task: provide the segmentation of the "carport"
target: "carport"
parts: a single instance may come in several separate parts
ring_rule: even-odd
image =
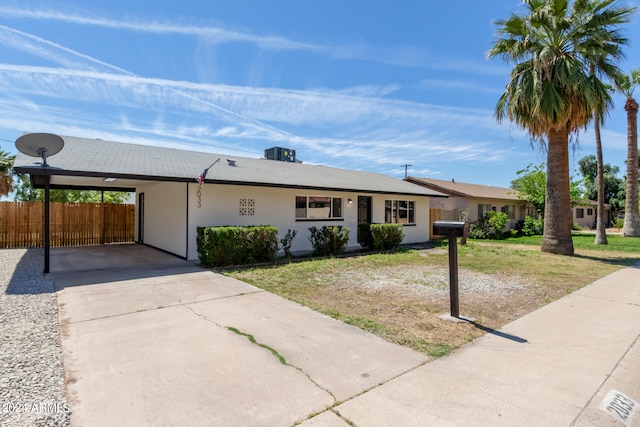
[[[18,156],[13,168],[14,172],[22,174],[28,174],[33,188],[44,189],[44,243],[44,273],[49,273],[51,269],[50,252],[50,190],[54,189],[69,190],[89,190],[105,192],[126,192],[135,193],[138,186],[154,178],[131,174],[115,174],[95,168],[88,170],[81,165],[83,158],[76,156],[77,168],[59,167],[54,156],[64,148],[64,140],[56,135],[45,133],[35,133],[24,135],[16,141],[16,147],[26,156]],[[136,230],[136,242],[144,244],[141,222],[143,217],[139,209],[143,208],[138,203],[136,214],[137,219]],[[42,161],[37,161],[40,155]]]

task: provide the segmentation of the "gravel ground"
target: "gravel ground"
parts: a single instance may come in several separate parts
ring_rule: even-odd
[[[2,336],[2,343],[0,349],[0,426],[70,426],[70,413],[65,395],[64,374],[56,298],[52,281],[43,279],[43,249],[2,249],[0,253],[0,329]]]

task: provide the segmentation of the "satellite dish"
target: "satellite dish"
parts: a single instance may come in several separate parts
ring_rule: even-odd
[[[23,154],[34,157],[41,157],[43,161],[42,166],[44,167],[48,166],[47,161],[47,157],[56,154],[61,151],[64,146],[64,140],[58,135],[47,133],[29,133],[18,138],[15,143],[17,149]]]

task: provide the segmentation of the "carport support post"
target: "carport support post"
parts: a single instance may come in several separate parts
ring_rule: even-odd
[[[459,300],[458,277],[457,243],[457,239],[455,233],[448,233],[449,257],[449,265],[450,287],[450,314],[452,317],[459,318]]]
[[[44,273],[49,273],[50,267],[50,175],[45,175],[44,202]]]

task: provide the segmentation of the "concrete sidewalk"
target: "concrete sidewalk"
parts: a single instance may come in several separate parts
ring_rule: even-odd
[[[294,426],[403,426],[458,425],[640,426],[640,342],[640,266],[623,269],[514,322],[444,358],[428,363],[426,357],[246,284],[197,267],[148,248],[134,246],[110,254],[146,267],[108,268],[115,260],[103,254],[84,264],[91,269],[73,271],[73,264],[87,255],[52,251],[52,272],[58,291],[68,398],[73,412],[71,424],[80,426],[121,425]]]

